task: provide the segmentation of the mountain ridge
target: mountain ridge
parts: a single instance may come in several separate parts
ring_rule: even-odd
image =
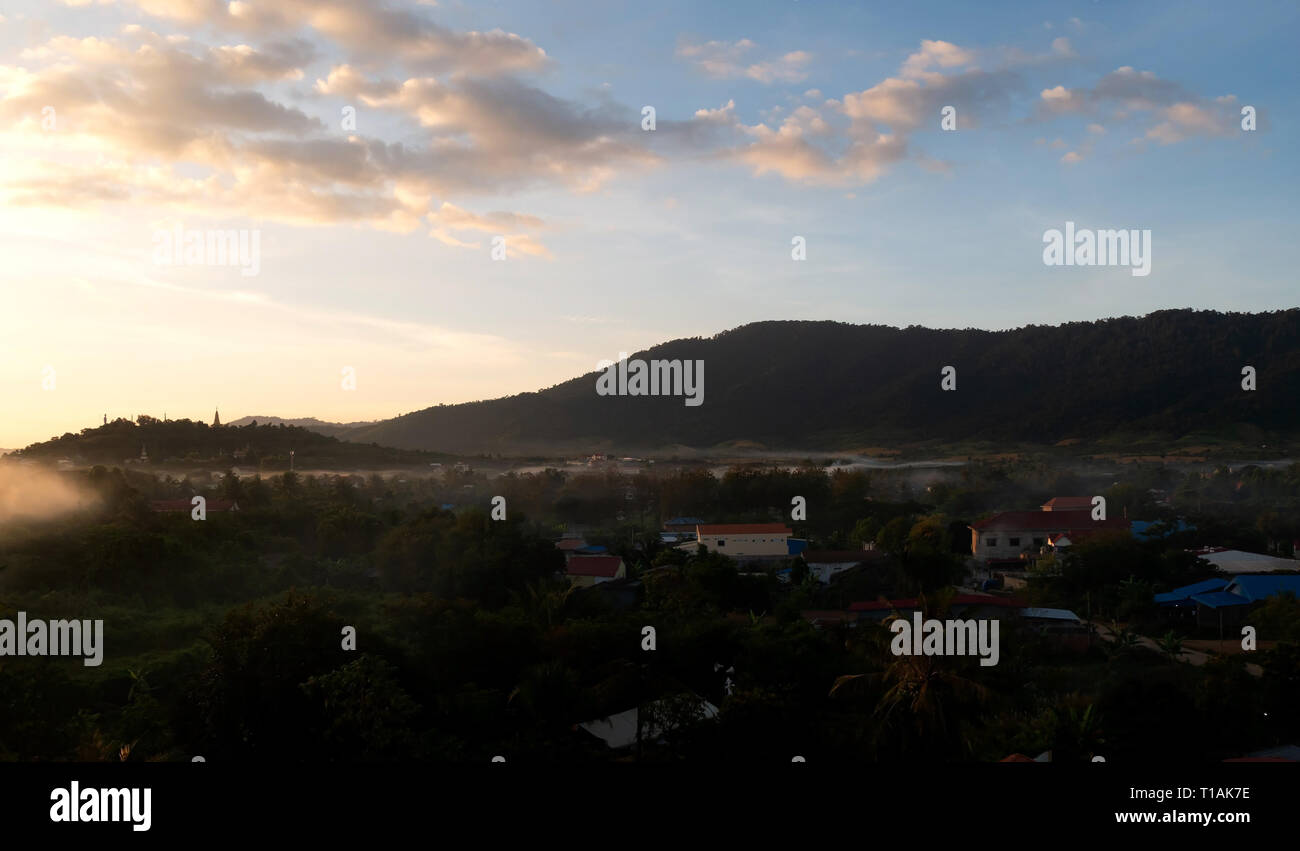
[[[971,441],[1044,444],[1116,433],[1161,433],[1173,439],[1196,432],[1229,433],[1248,441],[1300,433],[1300,313],[1300,308],[1252,314],[1182,309],[1052,326],[1030,325],[1001,331],[849,324],[830,320],[773,320],[746,324],[709,337],[675,339],[629,355],[629,359],[704,360],[704,404],[689,408],[681,396],[599,396],[594,371],[545,389],[476,402],[437,406],[331,433],[350,441],[460,454],[553,451],[649,450],[675,445],[704,449],[740,442],[771,448],[845,449],[852,446]],[[956,390],[940,390],[942,367],[956,368]],[[1256,367],[1258,390],[1242,390],[1243,367]]]

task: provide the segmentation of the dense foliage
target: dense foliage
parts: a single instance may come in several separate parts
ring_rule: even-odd
[[[1113,511],[1156,520],[1184,516],[1198,528],[1155,540],[1099,539],[1022,591],[1042,605],[1077,607],[1158,636],[1167,630],[1150,595],[1208,573],[1184,548],[1222,540],[1268,548],[1295,532],[1300,466],[1192,472],[1137,466],[1122,475],[1028,463],[985,463],[944,470],[734,469],[720,476],[693,467],[638,475],[546,472],[488,479],[469,469],[434,476],[225,475],[207,486],[107,468],[57,474],[98,497],[92,508],[53,521],[10,523],[0,537],[0,614],[105,619],[104,666],[84,667],[77,658],[0,658],[0,758],[21,760],[120,759],[376,760],[577,761],[625,758],[788,762],[794,752],[819,761],[1000,759],[1010,753],[1052,750],[1057,761],[1085,760],[1100,752],[1110,761],[1221,759],[1300,738],[1298,603],[1282,597],[1259,611],[1261,676],[1248,672],[1242,654],[1196,668],[1140,644],[1100,643],[1078,656],[1007,620],[999,665],[982,668],[974,658],[896,657],[882,625],[814,627],[806,612],[846,609],[852,602],[921,595],[929,612],[941,617],[962,574],[967,522],[988,511],[1036,505],[1063,486],[1107,494]],[[715,521],[787,518],[792,490],[808,496],[809,521],[792,525],[816,547],[876,546],[886,556],[825,586],[796,571],[789,583],[719,555],[664,547],[655,531],[669,517],[696,511]],[[586,514],[585,535],[626,559],[631,597],[567,587],[554,538],[574,514]],[[615,752],[574,726],[636,707],[660,732],[629,752]],[[148,511],[148,501],[196,492],[239,499],[241,511],[210,514],[206,521]],[[490,520],[489,498],[508,494],[509,520]],[[1168,508],[1151,504],[1153,482],[1175,494]],[[641,649],[646,624],[658,631],[655,651]],[[344,627],[356,629],[356,649],[343,649]],[[705,718],[700,699],[719,707],[717,718]]]
[[[70,432],[13,453],[14,458],[48,461],[64,459],[81,464],[119,465],[140,460],[144,454],[153,464],[213,461],[219,459],[269,470],[289,470],[291,451],[299,467],[350,469],[380,465],[402,466],[427,464],[440,457],[436,454],[347,442],[296,426],[258,424],[256,420],[241,426],[212,426],[186,419],[160,419],[143,414],[134,421],[121,418],[74,434]]]

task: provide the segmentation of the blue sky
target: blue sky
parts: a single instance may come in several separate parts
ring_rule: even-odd
[[[0,387],[13,407],[0,422],[0,446],[14,446],[99,422],[99,416],[253,414],[356,420],[545,387],[592,370],[600,358],[769,318],[1002,329],[1185,307],[1254,311],[1296,307],[1296,3],[677,3],[564,2],[389,4],[318,0],[228,4],[217,0],[91,0],[80,6],[9,2],[0,21],[0,122],[4,317]],[[1044,266],[1041,236],[1071,220],[1082,228],[1150,229],[1153,272],[1141,279],[1124,268]],[[157,266],[154,234],[179,224],[188,230],[258,229],[262,254],[257,276],[218,266]],[[957,108],[957,130],[939,129],[942,105]],[[1258,111],[1254,133],[1238,126],[1243,105]],[[792,237],[807,240],[807,260],[791,260]],[[643,105],[657,110],[655,131],[640,128]],[[507,259],[492,260],[491,238],[506,239]],[[356,108],[356,128],[340,127],[341,107]],[[354,369],[356,390],[340,389],[342,368]],[[58,375],[55,388],[41,387],[46,366]]]

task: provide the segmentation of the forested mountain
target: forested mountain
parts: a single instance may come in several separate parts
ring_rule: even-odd
[[[346,442],[296,426],[258,424],[213,426],[185,419],[164,421],[144,414],[134,421],[123,419],[37,443],[15,453],[16,458],[49,461],[68,459],[80,464],[120,465],[126,461],[140,459],[143,452],[151,463],[220,461],[230,466],[252,465],[273,469],[289,467],[289,454],[292,450],[296,468],[354,469],[380,465],[422,465],[443,456],[417,451]]]
[[[844,448],[931,440],[1053,443],[1070,438],[1090,440],[1116,434],[1161,436],[1172,440],[1193,433],[1215,433],[1255,442],[1300,432],[1300,309],[1257,314],[1170,310],[1149,315],[999,331],[862,326],[828,321],[775,321],[750,324],[707,338],[680,339],[631,355],[640,358],[704,360],[704,402],[697,407],[686,406],[681,397],[598,396],[595,372],[542,391],[475,403],[433,407],[348,432],[349,440],[460,453],[593,448],[650,449],[679,444],[703,449],[732,441],[752,441],[768,448]],[[941,391],[941,368],[956,367],[956,391]],[[1250,393],[1242,388],[1244,366],[1256,368],[1258,389]]]
[[[312,417],[289,419],[271,416],[259,416],[242,417],[227,424],[238,427],[254,424],[277,426],[281,425],[301,427],[322,435],[344,438],[349,433],[357,428],[370,426],[376,424],[371,422],[338,423],[325,421]]]
[[[749,324],[708,338],[679,339],[631,355],[631,359],[703,360],[703,404],[688,407],[683,396],[599,396],[596,371],[545,390],[487,401],[438,406],[377,423],[328,423],[313,419],[245,418],[218,429],[186,420],[124,420],[26,448],[26,457],[81,457],[92,463],[119,463],[146,448],[151,459],[207,457],[247,450],[255,457],[283,455],[295,448],[297,460],[342,465],[419,462],[419,456],[380,447],[459,454],[602,450],[649,451],[681,446],[703,449],[740,444],[776,450],[829,450],[920,443],[924,441],[1053,444],[1063,440],[1155,437],[1169,443],[1192,434],[1252,445],[1300,438],[1300,309],[1258,314],[1173,310],[1132,317],[999,331],[908,328],[820,321],[774,321]],[[941,390],[941,369],[955,367],[956,390]],[[1242,369],[1254,366],[1257,390],[1244,391]]]

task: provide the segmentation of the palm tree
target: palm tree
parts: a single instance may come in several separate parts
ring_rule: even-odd
[[[875,732],[877,747],[886,742],[897,743],[904,752],[916,749],[937,757],[951,757],[970,748],[962,729],[963,710],[977,710],[988,703],[991,693],[982,685],[961,675],[944,656],[891,655],[883,671],[867,674],[845,675],[837,678],[830,692],[831,696],[871,687],[883,688],[872,717],[879,723]],[[954,592],[950,588],[939,591],[928,600],[923,595],[919,599],[924,618],[946,615]],[[877,653],[885,642],[877,641]],[[899,615],[886,619],[887,624]]]
[[[1123,655],[1137,647],[1139,643],[1137,634],[1125,628],[1120,627],[1116,621],[1112,621],[1110,629],[1114,639],[1112,643],[1113,650],[1111,655],[1112,659]]]
[[[555,583],[542,579],[526,585],[524,595],[515,593],[515,598],[528,613],[535,623],[547,629],[552,626],[558,614],[562,613],[576,587],[572,585],[562,588]]]
[[[1093,703],[1089,703],[1080,710],[1080,695],[1072,694],[1067,699],[1068,705],[1063,712],[1058,709],[1053,711],[1055,730],[1053,751],[1057,756],[1063,755],[1068,759],[1090,759],[1105,741],[1101,727],[1102,720]]]
[[[1177,661],[1183,652],[1182,640],[1171,630],[1160,639],[1159,644],[1161,650],[1169,656],[1172,661]]]

